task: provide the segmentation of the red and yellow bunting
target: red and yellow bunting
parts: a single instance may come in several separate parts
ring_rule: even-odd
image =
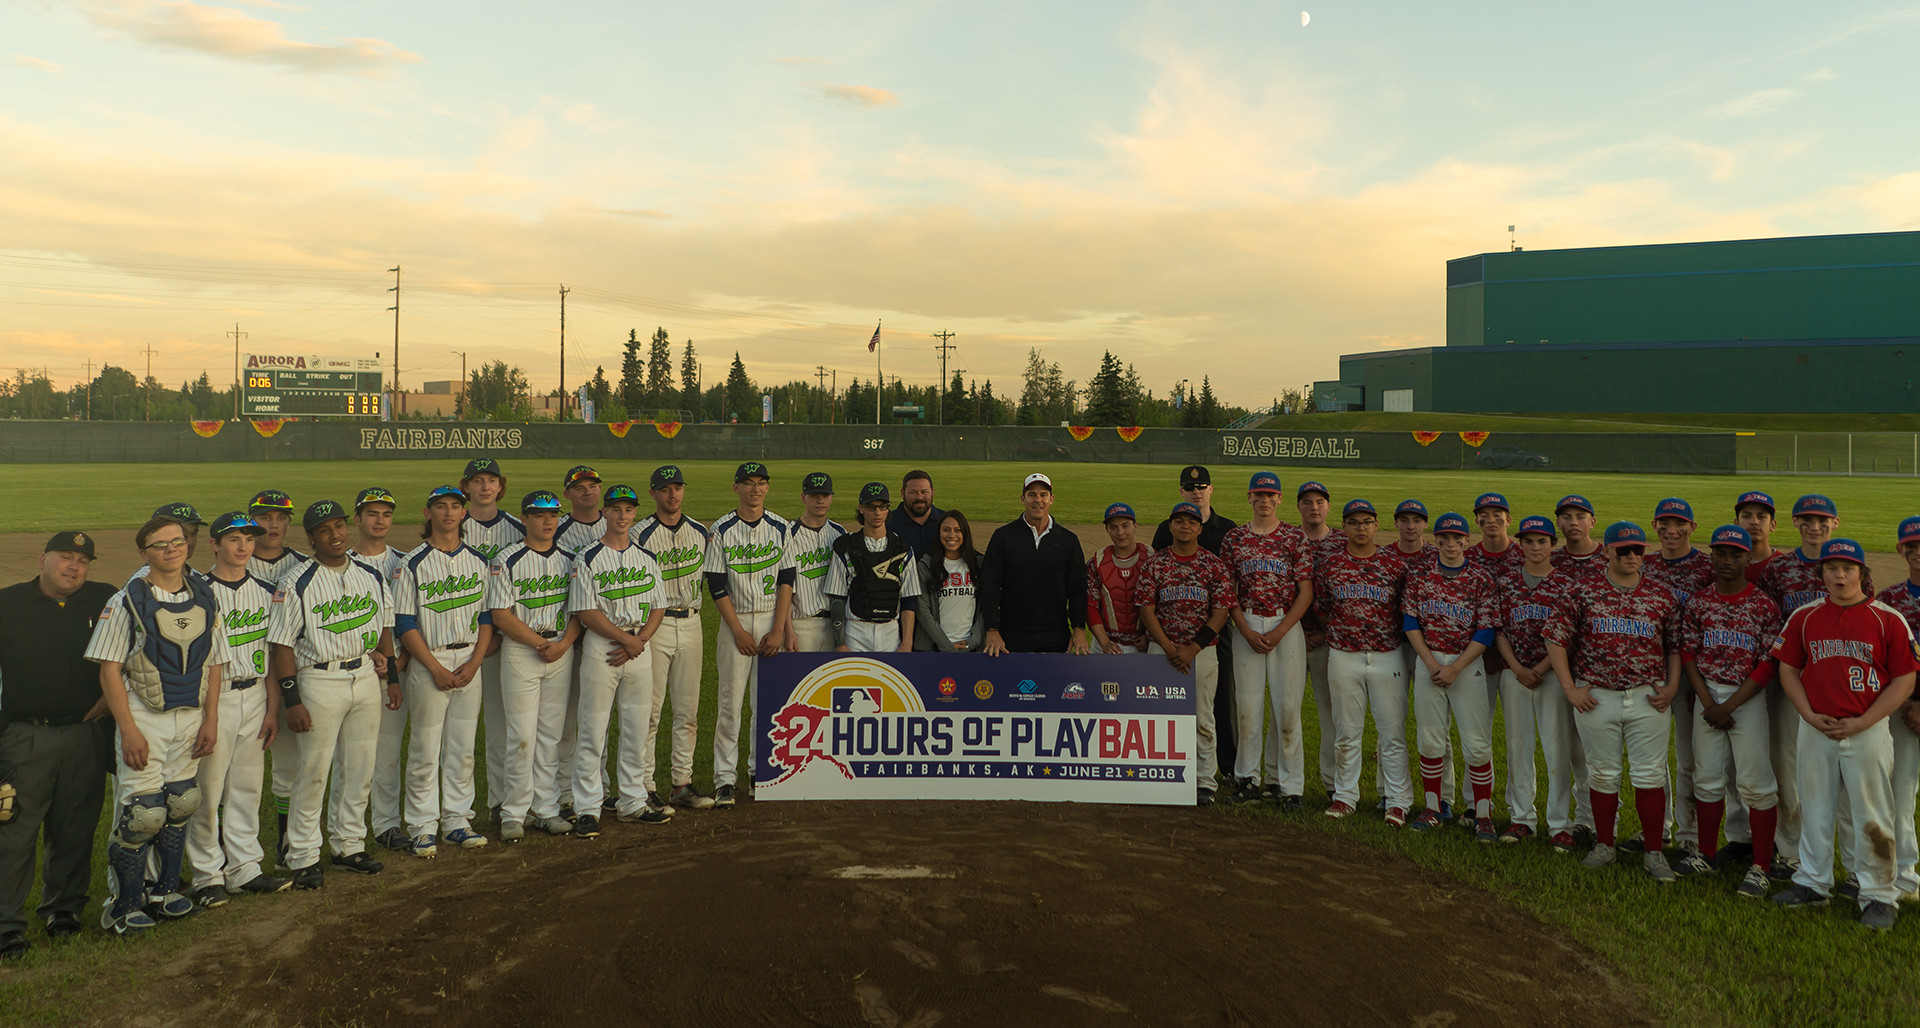
[[[628,432],[635,422],[631,420],[607,423],[607,427],[612,434],[618,438],[625,438]]]
[[[1122,427],[1117,427],[1116,431],[1123,440],[1130,443],[1138,439],[1144,430],[1138,426],[1126,426]]]
[[[1093,430],[1091,427],[1083,426],[1071,426],[1067,429],[1070,435],[1075,441],[1085,441],[1092,436]]]
[[[1443,433],[1436,431],[1412,431],[1412,436],[1419,444],[1424,447],[1429,445],[1440,437]]]
[[[670,421],[668,422],[655,422],[655,428],[663,438],[673,439],[681,429],[681,423],[677,421]]]
[[[290,419],[269,419],[265,420],[254,420],[250,422],[255,431],[263,437],[272,437],[286,425]]]
[[[196,434],[203,438],[211,438],[218,434],[224,426],[225,422],[220,420],[211,420],[207,421],[195,420],[190,422]]]
[[[1491,433],[1486,431],[1464,431],[1459,433],[1460,438],[1469,446],[1477,447],[1481,445],[1489,438]]]

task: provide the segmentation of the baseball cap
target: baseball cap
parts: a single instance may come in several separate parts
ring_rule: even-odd
[[[1626,521],[1619,521],[1608,525],[1603,534],[1603,542],[1607,547],[1638,546],[1645,547],[1647,542],[1645,533],[1639,525]]]
[[[492,474],[504,480],[504,473],[498,462],[492,458],[485,457],[471,459],[467,464],[461,478],[463,483],[480,474]]]
[[[1837,505],[1828,497],[1822,494],[1806,494],[1795,500],[1792,510],[1792,516],[1797,517],[1809,515],[1819,515],[1834,518],[1838,517]]]
[[[1183,488],[1207,486],[1211,484],[1210,472],[1207,467],[1199,465],[1187,465],[1180,473],[1179,485]]]
[[[1034,484],[1044,484],[1051,493],[1053,482],[1052,484],[1050,477],[1043,473],[1034,473],[1029,475],[1024,479],[1022,489],[1023,493]]]
[[[616,503],[630,503],[637,507],[639,503],[638,495],[631,487],[623,485],[615,485],[607,489],[603,495],[602,502],[603,509]]]
[[[1270,471],[1260,471],[1253,474],[1249,479],[1248,492],[1269,492],[1277,494],[1282,493],[1281,482],[1278,476]]]
[[[95,559],[95,550],[93,538],[85,533],[76,531],[67,531],[55,534],[45,546],[43,552],[73,552],[78,553],[90,560]]]
[[[1911,516],[1899,522],[1898,531],[1898,542],[1903,543],[1920,540],[1920,516]]]
[[[1837,560],[1847,560],[1865,566],[1865,551],[1856,540],[1845,538],[1836,538],[1828,541],[1821,546],[1819,557],[1820,561]]]
[[[1670,497],[1659,501],[1653,516],[1655,520],[1665,517],[1682,518],[1690,524],[1695,523],[1693,511],[1690,505],[1686,500],[1676,497]]]
[[[216,540],[228,532],[240,531],[253,535],[264,535],[266,530],[245,513],[240,511],[233,511],[221,515],[215,519],[210,529],[210,537]]]
[[[1736,525],[1729,524],[1717,527],[1711,535],[1710,546],[1725,546],[1747,551],[1751,550],[1751,536],[1747,531]]]
[[[521,511],[548,510],[557,512],[562,510],[562,505],[559,499],[554,493],[544,490],[536,490],[525,495],[521,503]]]
[[[1331,500],[1331,494],[1327,487],[1316,481],[1309,480],[1301,483],[1296,492],[1296,500],[1311,492],[1316,492],[1325,498]]]
[[[666,465],[655,469],[650,478],[650,489],[659,489],[671,484],[678,484],[685,485],[686,481],[680,469],[674,465]]]
[[[742,462],[737,468],[734,477],[734,482],[738,483],[753,477],[758,477],[770,479],[770,472],[765,464],[755,461]]]
[[[1513,534],[1517,536],[1524,534],[1543,534],[1551,540],[1557,538],[1557,534],[1553,520],[1542,515],[1532,515],[1522,518]]]
[[[1355,498],[1348,501],[1342,508],[1342,514],[1343,520],[1357,513],[1363,513],[1377,516],[1377,512],[1374,506],[1369,500],[1362,498]]]
[[[192,505],[183,501],[175,501],[162,505],[154,511],[152,517],[166,517],[175,519],[191,525],[202,526],[208,524],[200,516]]]
[[[441,485],[432,489],[427,498],[426,503],[429,507],[436,500],[445,497],[452,497],[460,500],[463,505],[469,500],[465,491],[459,487],[451,485]]]
[[[803,477],[801,491],[802,495],[832,495],[834,491],[833,483],[830,475],[822,472],[812,472]]]
[[[1137,517],[1133,508],[1124,502],[1116,502],[1107,507],[1103,516],[1103,524],[1117,518],[1124,518],[1137,521]]]
[[[302,524],[304,529],[309,532],[328,521],[336,519],[345,520],[348,514],[343,506],[336,501],[330,500],[320,500],[310,505],[303,514]]]
[[[354,508],[356,514],[369,503],[384,503],[397,508],[397,503],[392,493],[381,487],[369,487],[361,491],[356,497]]]
[[[563,490],[581,481],[602,481],[596,469],[587,465],[576,465],[568,470],[563,477]]]
[[[1774,500],[1768,493],[1760,491],[1749,491],[1740,495],[1736,501],[1734,508],[1737,513],[1740,508],[1752,504],[1757,504],[1765,507],[1770,514],[1776,511]]]
[[[1411,514],[1417,514],[1422,520],[1426,520],[1429,516],[1427,509],[1422,502],[1416,499],[1409,498],[1401,501],[1395,508],[1394,515],[1397,519],[1400,515]]]
[[[279,490],[269,489],[257,493],[250,502],[248,509],[250,513],[261,510],[276,510],[291,513],[293,509],[293,502],[287,494]]]
[[[890,496],[888,488],[883,482],[867,482],[860,490],[858,503],[863,506],[873,504],[890,504]]]
[[[1483,509],[1492,508],[1510,511],[1510,507],[1505,497],[1497,492],[1490,492],[1479,495],[1474,502],[1473,512],[1477,513]]]
[[[1434,524],[1432,531],[1436,536],[1440,534],[1456,534],[1464,536],[1470,534],[1467,519],[1461,514],[1454,512],[1449,512],[1442,515]]]
[[[1198,521],[1205,523],[1198,505],[1190,502],[1183,501],[1173,506],[1169,520],[1183,516],[1189,516]]]
[[[1559,513],[1570,507],[1583,510],[1591,515],[1597,513],[1591,503],[1583,496],[1576,494],[1569,494],[1561,498],[1555,506],[1554,511],[1556,518]]]

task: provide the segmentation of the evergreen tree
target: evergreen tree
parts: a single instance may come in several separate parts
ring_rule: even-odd
[[[1133,424],[1130,410],[1133,405],[1125,394],[1123,375],[1119,361],[1109,351],[1104,353],[1099,370],[1088,385],[1085,424],[1101,426]]]
[[[965,425],[974,423],[965,384],[960,373],[956,371],[942,398],[942,405],[946,424]]]
[[[1203,376],[1203,384],[1196,406],[1198,415],[1196,427],[1211,429],[1217,429],[1223,427],[1225,423],[1224,413],[1211,390],[1209,377]]]
[[[601,422],[625,420],[625,404],[617,403],[613,387],[604,375],[604,366],[599,366],[588,384],[588,395],[595,407],[595,420]]]
[[[678,403],[684,417],[697,421],[703,419],[703,407],[700,384],[700,367],[696,357],[693,343],[690,338],[686,343],[680,366],[681,393]]]
[[[633,410],[645,409],[650,412],[674,405],[673,366],[671,341],[664,328],[657,328],[651,339],[647,363],[644,408],[630,403],[629,408]]]
[[[732,420],[737,417],[743,423],[759,421],[760,409],[758,395],[751,382],[737,350],[726,381],[724,399],[726,406],[722,420]]]
[[[641,409],[644,405],[645,387],[643,368],[639,355],[639,345],[636,329],[630,329],[629,338],[624,347],[619,392],[622,403],[629,411]]]
[[[977,423],[983,426],[993,426],[1005,424],[1004,411],[1004,404],[994,396],[990,378],[984,384],[978,395]]]

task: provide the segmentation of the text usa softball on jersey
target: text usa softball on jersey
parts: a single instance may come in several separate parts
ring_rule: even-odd
[[[756,521],[748,522],[733,511],[715,522],[707,550],[704,571],[710,589],[716,597],[729,596],[736,612],[742,614],[770,612],[775,609],[779,584],[792,584],[794,571],[789,545],[790,527],[785,520],[769,512]]]
[[[532,631],[551,637],[563,631],[568,614],[567,606],[574,575],[574,555],[558,545],[543,551],[535,550],[523,542],[510,544],[490,565],[486,596],[488,610],[508,610]]]
[[[269,619],[268,642],[294,648],[297,664],[303,668],[325,662],[357,659],[377,649],[381,631],[394,625],[387,581],[366,563],[350,559],[340,568],[332,568],[313,560],[282,582],[275,595]]]

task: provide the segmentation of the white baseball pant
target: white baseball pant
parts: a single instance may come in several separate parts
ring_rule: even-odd
[[[1215,646],[1203,646],[1193,662],[1192,671],[1195,685],[1197,750],[1195,761],[1197,787],[1211,791],[1214,787],[1218,771],[1217,734],[1215,703],[1218,685],[1218,654]],[[1165,651],[1150,641],[1147,653],[1164,656]]]
[[[887,622],[870,622],[849,617],[844,625],[845,643],[851,653],[883,653],[897,650],[900,640],[900,622],[896,620]]]
[[[1412,809],[1413,789],[1409,774],[1406,727],[1408,688],[1405,684],[1406,664],[1400,652],[1352,652],[1329,649],[1328,676],[1334,715],[1336,772],[1333,799],[1358,807],[1360,773],[1363,762],[1362,743],[1367,715],[1370,707],[1377,736],[1379,775],[1385,781],[1382,794],[1391,808]]]
[[[652,658],[653,690],[644,751],[642,780],[649,790],[656,788],[657,737],[664,704],[670,697],[673,709],[672,736],[670,744],[670,777],[673,788],[691,784],[694,755],[697,739],[700,690],[705,651],[701,617],[694,615],[684,618],[664,617],[648,648]]]
[[[370,817],[373,833],[376,837],[393,828],[405,828],[403,805],[405,766],[404,762],[407,727],[411,705],[403,692],[401,707],[393,710],[386,709],[384,701],[381,705],[370,795]]]
[[[1724,731],[1708,725],[1697,702],[1691,704],[1691,731],[1677,734],[1692,736],[1691,754],[1694,762],[1692,784],[1699,802],[1714,802],[1727,798],[1729,777],[1747,806],[1763,809],[1778,803],[1778,788],[1768,752],[1771,736],[1766,698],[1763,693],[1749,699],[1733,712],[1733,728]],[[1709,681],[1707,685],[1716,702],[1726,702],[1740,686]]]
[[[502,658],[500,649],[484,658],[477,682],[481,689],[485,762],[486,803],[490,807],[500,806],[507,790],[504,774],[509,733],[502,689]]]
[[[1776,855],[1788,861],[1799,861],[1799,842],[1802,832],[1802,815],[1798,784],[1797,763],[1799,728],[1803,721],[1793,703],[1781,687],[1766,690],[1770,730],[1770,757],[1778,789],[1776,844]]]
[[[414,837],[451,831],[470,827],[474,796],[474,746],[483,702],[478,677],[463,687],[442,691],[421,661],[410,661],[405,677],[406,704],[412,708],[410,745],[406,767],[406,792],[404,814],[409,834]],[[433,658],[450,671],[471,657],[471,647],[458,650],[433,649]]]
[[[1295,626],[1266,654],[1255,653],[1243,636],[1233,651],[1236,724],[1235,779],[1254,779],[1266,757],[1262,747],[1263,722],[1271,722],[1270,739],[1277,739],[1274,766],[1268,771],[1267,784],[1278,786],[1284,796],[1303,796],[1305,775],[1301,717],[1307,674],[1304,632]],[[1249,629],[1258,634],[1273,630],[1285,617],[1242,614]],[[1272,715],[1266,716],[1270,697]]]
[[[354,671],[306,667],[297,672],[299,693],[313,726],[300,737],[289,815],[287,867],[298,869],[318,864],[322,840],[322,811],[324,803],[333,854],[344,857],[364,851],[367,806],[378,727],[378,714],[385,696],[368,657]],[[327,778],[337,752],[340,756],[340,769],[329,798]]]
[[[1898,842],[1893,801],[1893,744],[1890,726],[1883,721],[1848,739],[1836,742],[1799,718],[1796,770],[1801,808],[1800,866],[1793,881],[1828,896],[1833,890],[1837,798],[1843,793],[1849,798],[1854,824],[1855,866],[1848,868],[1860,878],[1859,905],[1871,902],[1897,903],[1896,868]]]
[[[646,807],[647,787],[643,779],[646,724],[653,708],[654,679],[652,641],[643,652],[616,668],[607,659],[620,649],[619,644],[596,634],[583,636],[583,654],[578,692],[575,763],[573,791],[578,813],[597,815],[605,796],[604,780],[609,722],[617,706],[619,737],[617,760],[618,812],[631,814]],[[637,624],[624,630],[638,631]]]
[[[194,778],[200,762],[192,756],[202,719],[202,709],[198,707],[178,708],[167,711],[154,711],[129,691],[127,702],[135,725],[148,744],[148,759],[143,769],[135,770],[125,765],[120,733],[116,731],[115,813],[125,807],[132,797],[162,793],[166,784]],[[207,804],[207,793],[202,791],[202,804]]]
[[[1591,791],[1615,794],[1620,793],[1623,749],[1626,755],[1628,781],[1637,789],[1664,789],[1667,782],[1667,758],[1671,720],[1670,711],[1656,711],[1650,703],[1654,687],[1644,686],[1623,690],[1591,688],[1596,705],[1591,711],[1575,713],[1576,725],[1585,755]]]
[[[506,739],[501,779],[503,792],[489,799],[499,801],[502,821],[526,821],[530,811],[544,818],[558,816],[558,795],[554,780],[557,749],[572,686],[573,656],[571,650],[550,663],[542,660],[537,650],[509,638],[503,642],[500,657],[502,707]]]
[[[1916,838],[1914,814],[1917,794],[1920,794],[1920,738],[1896,714],[1889,719],[1893,747],[1892,798],[1897,840],[1895,890],[1902,894],[1920,891],[1920,840]]]
[[[1506,732],[1510,819],[1540,832],[1542,825],[1536,810],[1537,782],[1535,738],[1547,769],[1547,795],[1544,830],[1550,835],[1571,831],[1575,825],[1592,825],[1591,801],[1587,782],[1585,757],[1575,723],[1575,712],[1566,697],[1556,674],[1548,670],[1538,686],[1529,690],[1509,666],[1501,675]]]
[[[830,618],[825,616],[816,617],[795,617],[792,622],[798,645],[798,652],[822,652],[831,651],[835,648]]]
[[[742,709],[757,682],[758,656],[741,654],[735,644],[734,635],[723,622],[716,637],[717,704],[713,750],[715,787],[736,785],[739,770]],[[736,614],[738,622],[756,644],[773,628],[773,611],[748,614]],[[747,753],[750,761],[757,749],[751,739]]]
[[[1674,733],[1674,766],[1667,789],[1667,820],[1672,829],[1667,835],[1676,846],[1691,852],[1698,852],[1696,736],[1689,728],[1697,720],[1695,699],[1690,683],[1683,679],[1681,687],[1668,711],[1677,729]]]
[[[219,699],[218,730],[213,751],[200,760],[197,775],[202,802],[187,825],[185,856],[196,888],[225,885],[237,888],[259,875],[264,855],[258,834],[265,752],[259,739],[267,705],[265,688],[277,687],[260,678],[254,686],[240,691],[223,686]]]
[[[1464,813],[1454,766],[1454,752],[1449,728],[1449,737],[1443,767],[1442,798],[1448,800],[1456,814]],[[1416,669],[1421,663],[1409,642],[1403,641],[1399,649],[1405,661],[1408,686],[1407,710],[1412,714],[1417,707],[1413,693],[1413,683]],[[1417,760],[1410,750],[1409,763],[1409,774],[1418,786]],[[1381,795],[1385,795],[1384,772],[1377,766],[1376,777]],[[1416,795],[1421,791],[1416,787]],[[1403,727],[1402,735],[1406,734]]]
[[[1323,642],[1320,646],[1306,650],[1306,660],[1309,683],[1314,696],[1318,733],[1318,763],[1323,789],[1329,796],[1334,795],[1337,763],[1335,750],[1337,731],[1328,673],[1330,648]],[[1266,747],[1266,764],[1269,780],[1278,778],[1279,756],[1278,741],[1270,738]]]

